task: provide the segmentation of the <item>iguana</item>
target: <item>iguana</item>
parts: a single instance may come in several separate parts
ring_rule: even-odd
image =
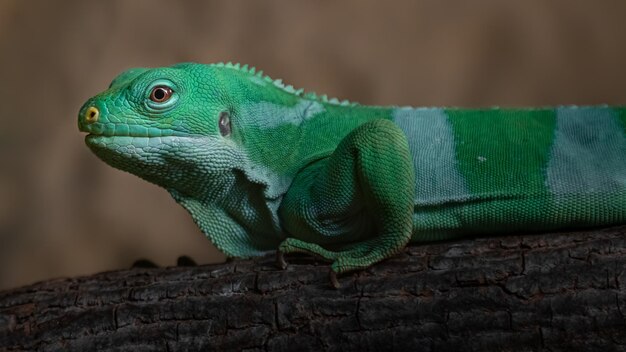
[[[284,267],[283,253],[304,252],[331,260],[331,281],[337,286],[336,274],[365,268],[402,250],[408,243],[452,239],[471,235],[551,230],[626,223],[626,108],[605,106],[504,109],[423,108],[367,106],[299,91],[246,65],[185,63],[163,68],[133,68],[116,76],[107,90],[89,99],[79,111],[78,124],[80,131],[87,132],[86,144],[102,161],[163,187],[188,211],[204,234],[229,257],[250,257],[277,250],[279,264]]]

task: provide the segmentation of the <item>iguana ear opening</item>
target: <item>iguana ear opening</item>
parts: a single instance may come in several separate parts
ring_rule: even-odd
[[[219,125],[220,134],[225,137],[231,134],[231,130],[230,115],[228,111],[224,111],[220,113],[218,125]]]
[[[131,68],[121,73],[110,83],[109,88],[116,88],[125,84],[148,70],[148,68]]]

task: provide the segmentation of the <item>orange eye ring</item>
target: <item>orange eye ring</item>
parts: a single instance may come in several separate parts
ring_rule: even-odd
[[[170,87],[160,85],[153,88],[150,94],[150,100],[157,103],[162,103],[167,101],[171,98],[173,91]]]

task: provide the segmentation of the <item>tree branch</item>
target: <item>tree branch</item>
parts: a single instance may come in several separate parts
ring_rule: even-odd
[[[626,226],[580,232],[483,238],[408,247],[402,254],[364,271],[340,277],[341,289],[335,290],[329,284],[329,266],[310,258],[286,256],[291,265],[284,271],[276,269],[273,256],[209,266],[127,270],[97,274],[93,276],[49,281],[0,293],[0,350],[70,350],[85,351],[111,349],[126,351],[231,350],[434,350],[626,350]]]

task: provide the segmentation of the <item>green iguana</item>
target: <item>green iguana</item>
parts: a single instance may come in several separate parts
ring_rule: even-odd
[[[282,253],[305,252],[331,260],[331,279],[336,286],[336,274],[367,267],[402,250],[408,243],[450,239],[471,235],[550,230],[626,223],[626,108],[605,106],[508,109],[411,108],[366,106],[302,92],[240,64],[203,64],[186,63],[164,68],[127,70],[115,78],[108,89],[88,100],[80,110],[78,121],[80,131],[87,132],[86,143],[102,161],[167,189],[176,201],[186,208],[205,235],[229,257],[249,257],[277,249],[280,266],[286,265]]]

